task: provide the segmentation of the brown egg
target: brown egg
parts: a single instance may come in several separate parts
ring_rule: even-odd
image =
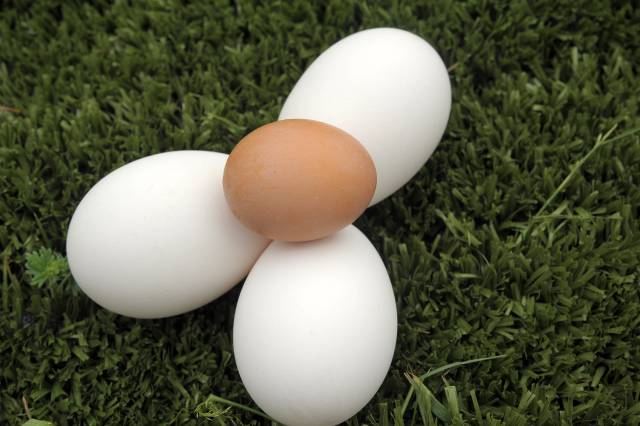
[[[365,148],[351,135],[333,126],[316,121],[299,119],[291,119],[270,123],[255,130],[242,139],[229,156],[224,172],[223,185],[226,198],[233,213],[247,227],[271,239],[290,241],[305,241],[325,237],[347,226],[360,216],[368,205],[374,193],[377,179],[374,163]]]

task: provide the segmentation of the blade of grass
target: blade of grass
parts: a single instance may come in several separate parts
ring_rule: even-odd
[[[380,423],[379,421],[380,426],[389,426],[389,416],[388,403],[384,402],[379,404],[379,417]]]
[[[618,125],[614,125],[603,135],[598,135],[595,143],[591,150],[570,167],[570,172],[561,183],[546,200],[541,207],[530,221],[524,233],[517,239],[517,245],[525,241],[531,233],[534,223],[557,197],[561,193],[563,192],[580,170],[583,164],[589,160],[601,147],[626,138],[640,132],[640,128],[635,128],[624,132],[612,138],[608,138],[615,130]]]
[[[470,394],[471,398],[473,407],[474,407],[474,411],[476,418],[477,423],[481,426],[484,426],[484,420],[482,416],[482,414],[477,398],[476,393],[474,389],[473,388],[470,392]]]
[[[418,378],[423,381],[433,376],[457,367],[503,358],[508,355],[499,355],[486,357],[451,363],[437,368],[429,371]],[[407,410],[410,400],[414,393],[413,387],[410,387],[405,397],[401,412],[403,416]]]
[[[20,109],[9,107],[2,105],[0,105],[0,112],[7,112],[15,114],[21,114],[23,111]]]
[[[451,385],[444,388],[444,389],[450,416],[453,418],[460,418],[461,415],[460,410],[457,391],[455,386]]]
[[[276,421],[265,413],[259,410],[253,408],[246,405],[242,404],[220,397],[216,395],[209,395],[203,404],[210,403],[219,403],[231,407],[237,408],[256,415],[269,420],[269,421],[276,422]]]
[[[445,422],[449,422],[451,419],[451,415],[446,406],[437,400],[433,394],[423,382],[423,381],[415,375],[407,374],[405,375],[415,390],[416,396],[416,401],[424,424],[429,425],[436,424],[431,414],[432,413],[437,417]]]
[[[35,419],[29,419],[28,421],[22,424],[22,426],[54,426],[54,423],[48,421],[44,421]]]

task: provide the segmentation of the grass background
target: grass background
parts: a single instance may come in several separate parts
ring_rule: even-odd
[[[448,129],[436,153],[416,177],[393,197],[368,210],[357,224],[379,249],[390,273],[398,303],[399,337],[391,372],[375,398],[350,424],[417,424],[430,421],[419,408],[438,407],[424,389],[429,389],[457,424],[640,424],[640,273],[640,147],[637,134],[602,146],[579,168],[571,168],[595,146],[597,137],[617,125],[616,134],[639,126],[640,10],[629,1],[403,1],[253,2],[239,1],[188,1],[94,2],[11,1],[0,4],[0,229],[2,280],[0,291],[0,424],[18,425],[27,419],[21,398],[27,399],[31,415],[60,425],[203,424],[209,421],[195,413],[211,393],[254,407],[234,367],[230,335],[238,288],[206,307],[174,319],[143,321],[116,316],[95,306],[76,290],[61,259],[69,217],[86,191],[105,174],[131,160],[166,150],[201,149],[229,152],[245,133],[274,119],[297,78],[321,51],[353,31],[378,26],[400,27],[421,35],[435,46],[451,70],[453,105]],[[506,358],[463,366],[411,384],[404,373],[420,374],[448,363],[499,354]],[[241,424],[261,424],[261,418],[238,409],[228,412]],[[419,397],[398,412],[411,385]],[[45,248],[54,251],[31,257],[28,266],[26,254]],[[549,199],[573,169],[572,179]]]

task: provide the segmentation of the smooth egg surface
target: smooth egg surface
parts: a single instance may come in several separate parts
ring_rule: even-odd
[[[199,307],[222,295],[244,277],[268,243],[266,239],[245,228],[232,214],[225,200],[222,187],[222,177],[227,155],[213,152],[195,151],[177,151],[149,156],[132,162],[112,172],[97,183],[80,202],[70,222],[67,238],[67,254],[71,272],[81,289],[98,304],[116,313],[136,318],[158,318],[180,314]]]
[[[272,242],[256,263],[243,285],[235,313],[233,335],[235,360],[243,383],[257,405],[278,421],[287,425],[304,426],[335,425],[355,415],[374,395],[384,380],[393,357],[397,332],[397,315],[394,294],[385,266],[375,248],[359,230],[351,225],[327,238],[303,243]]]
[[[436,148],[445,130],[451,107],[451,87],[446,66],[434,48],[420,37],[404,30],[389,28],[375,28],[353,34],[332,45],[313,62],[300,78],[286,100],[279,117],[281,120],[298,118],[316,120],[330,124],[347,132],[363,144],[373,159],[377,172],[377,188],[370,204],[374,204],[389,196],[410,180],[426,162]]]
[[[230,154],[224,173],[224,191],[231,210],[241,222],[254,231],[270,239],[289,241],[305,241],[325,237],[352,223],[367,207],[375,190],[376,180],[376,171],[370,156],[364,147],[349,134],[333,126],[316,121],[295,119],[279,121],[262,126],[243,138]]]

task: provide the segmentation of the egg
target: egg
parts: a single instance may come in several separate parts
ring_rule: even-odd
[[[377,188],[370,204],[374,204],[389,196],[412,178],[426,162],[439,143],[447,123],[451,107],[451,88],[447,70],[442,60],[432,46],[420,37],[404,30],[389,28],[375,28],[355,33],[334,44],[318,57],[302,75],[287,98],[280,114],[279,119],[311,119],[327,123],[346,131],[363,144],[373,159],[377,172]]]
[[[333,126],[316,121],[295,119],[279,121],[260,127],[243,138],[231,153],[225,168],[223,182],[225,195],[232,211],[244,225],[267,238],[288,241],[305,241],[325,237],[352,223],[366,208],[375,190],[376,180],[376,169],[366,149],[351,135]]]
[[[84,293],[104,308],[123,315],[140,318],[158,318],[180,314],[199,307],[222,295],[243,278],[268,243],[266,239],[247,229],[237,221],[227,206],[222,189],[222,177],[227,154],[200,151],[177,151],[149,156],[120,167],[99,181],[81,200],[70,222],[67,237],[67,254],[71,273]]]
[[[355,415],[374,395],[384,380],[393,357],[397,331],[397,315],[393,290],[385,267],[375,248],[359,230],[352,225],[325,239],[301,243],[274,242],[270,244],[249,274],[242,288],[235,313],[233,332],[234,356],[241,379],[256,404],[277,421],[288,425],[303,426],[335,425]]]

